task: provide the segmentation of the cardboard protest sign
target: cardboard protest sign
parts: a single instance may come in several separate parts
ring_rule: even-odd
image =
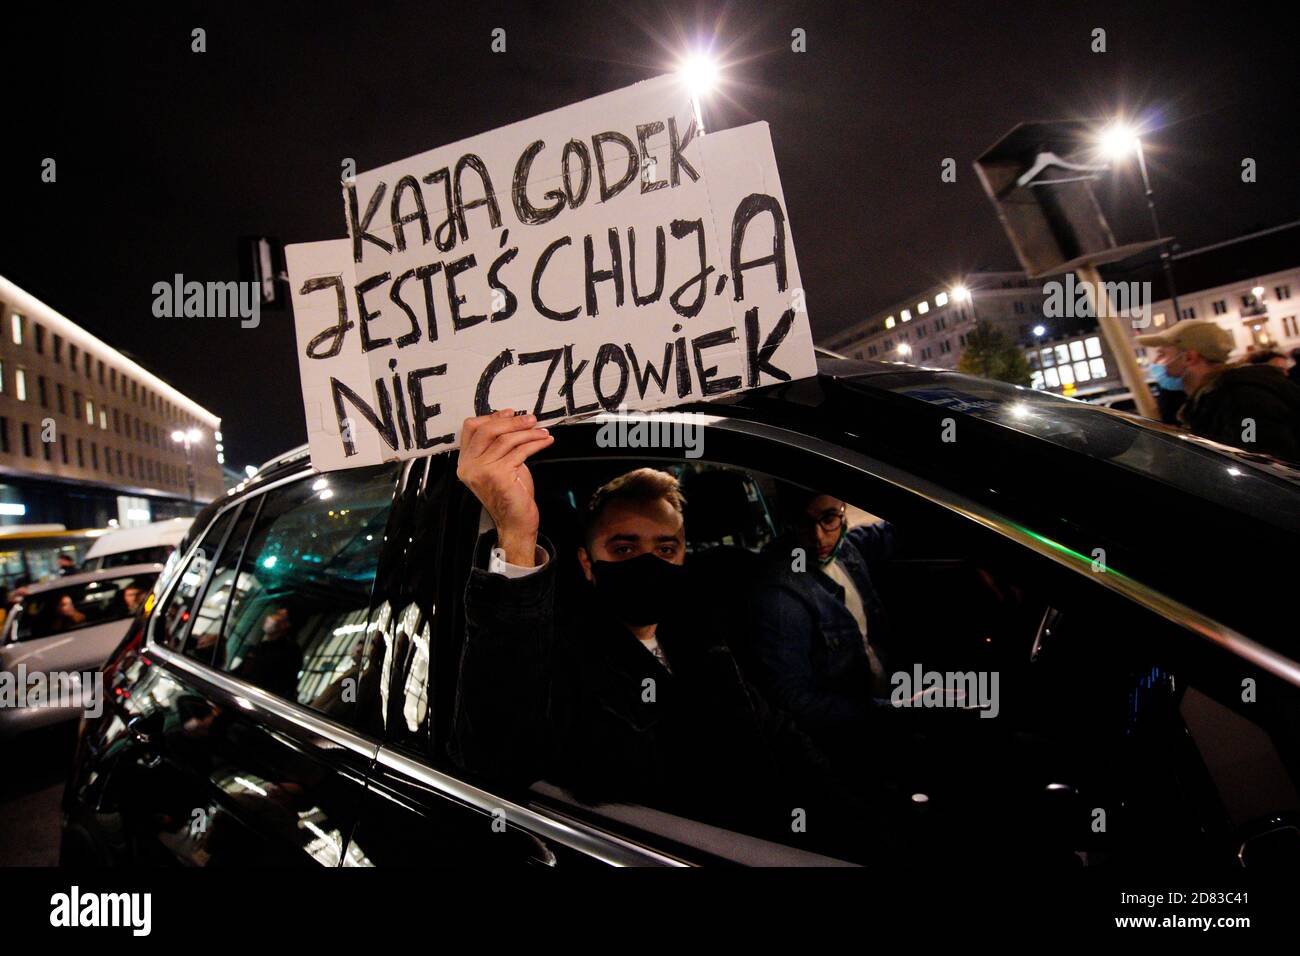
[[[510,407],[553,422],[606,410],[657,408],[813,375],[815,363],[803,292],[768,129],[763,123],[698,136],[691,104],[677,78],[668,75],[357,175],[343,190],[350,239],[290,246],[286,251],[313,465],[328,470],[451,450],[464,417]]]

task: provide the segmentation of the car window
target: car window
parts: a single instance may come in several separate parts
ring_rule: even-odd
[[[85,583],[33,593],[23,600],[16,631],[18,642],[48,637],[125,619],[131,616],[152,587],[157,576],[153,573],[143,573]]]
[[[577,706],[563,737],[535,746],[449,742],[461,771],[509,782],[535,777],[532,795],[580,818],[634,838],[683,839],[673,816],[839,859],[868,862],[945,853],[957,844],[1036,866],[1100,865],[1176,854],[1186,860],[1225,862],[1273,815],[1297,812],[1297,694],[1128,599],[954,513],[832,463],[815,468],[783,448],[716,461],[621,460],[530,462],[544,537],[552,547],[555,622],[573,638],[555,645],[582,704],[556,704],[576,695],[547,690],[534,718],[547,732],[533,738],[508,715],[530,708],[528,683],[512,684],[507,657],[493,657],[487,680],[457,690],[489,698],[459,727],[488,740],[504,727],[535,743],[556,730],[563,706]],[[580,518],[595,489],[641,464],[673,476],[684,496],[685,578],[677,589],[650,595],[664,608],[657,654],[618,625],[593,630],[592,618],[620,613],[592,587],[578,555],[590,542]],[[1251,727],[1270,786],[1267,798],[1244,792],[1230,766],[1232,746],[1212,729],[1228,719]],[[514,653],[526,649],[543,623],[526,615],[506,643]],[[1190,792],[1179,782],[1215,771],[1221,794]],[[1241,693],[1244,679],[1270,689],[1267,709]],[[482,567],[492,526],[485,519],[473,560]],[[723,680],[733,661],[742,681]]]
[[[204,582],[240,506],[235,506],[221,513],[207,529],[156,617],[154,640],[165,647],[178,647],[187,632],[193,609]]]
[[[361,681],[370,596],[394,489],[396,470],[391,465],[308,478],[266,493],[237,571],[228,584],[231,594],[214,665],[276,695],[339,718],[353,713]]]
[[[206,663],[211,663],[216,653],[228,603],[237,580],[236,570],[242,554],[242,550],[260,506],[262,498],[254,498],[246,502],[226,539],[219,558],[214,562],[200,602],[195,610],[190,630],[183,647],[184,654]]]
[[[110,568],[142,563],[164,563],[173,549],[170,544],[136,549],[105,555],[97,559],[100,568]]]

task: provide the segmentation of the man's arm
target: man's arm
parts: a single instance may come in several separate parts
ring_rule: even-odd
[[[544,775],[548,747],[547,716],[554,635],[554,562],[548,560],[542,568],[527,576],[511,577],[477,568],[472,569],[465,593],[466,635],[459,666],[450,751],[452,758],[466,769],[495,778],[525,785]]]
[[[890,560],[897,551],[897,533],[894,525],[886,520],[868,525],[861,525],[851,529],[846,536],[848,540],[860,553],[866,562],[871,565]]]
[[[547,430],[535,428],[535,418],[505,411],[466,420],[462,430],[457,475],[476,496],[496,524],[499,545],[487,570],[472,568],[465,594],[466,636],[460,662],[449,753],[455,761],[471,771],[519,783],[529,783],[543,774],[549,737],[547,724],[554,631],[554,563],[538,545],[538,514],[526,458],[553,441]]]

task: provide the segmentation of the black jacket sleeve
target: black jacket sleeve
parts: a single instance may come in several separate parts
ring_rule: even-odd
[[[460,660],[449,751],[452,759],[466,770],[524,786],[544,776],[550,744],[548,711],[555,646],[554,597],[556,564],[553,555],[543,569],[517,579],[475,568],[471,572],[465,593],[466,637]]]

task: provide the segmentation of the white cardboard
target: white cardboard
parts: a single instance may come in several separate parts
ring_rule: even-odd
[[[357,466],[451,450],[464,418],[476,413],[475,397],[486,368],[508,350],[510,362],[491,381],[486,407],[539,411],[547,425],[603,409],[592,375],[602,343],[614,346],[602,369],[603,399],[612,408],[620,376],[619,356],[628,367],[628,386],[618,406],[648,409],[719,397],[704,394],[691,342],[708,333],[733,331],[735,342],[704,348],[701,362],[711,382],[739,376],[738,391],[751,387],[745,314],[757,307],[760,345],[789,309],[794,323],[769,360],[793,380],[815,374],[815,360],[800,278],[768,128],[765,122],[693,137],[679,153],[699,174],[695,181],[679,166],[678,184],[642,192],[642,182],[670,181],[669,118],[674,117],[680,143],[691,126],[692,107],[675,77],[668,75],[357,175],[358,220],[383,183],[379,209],[365,231],[393,246],[391,253],[366,240],[356,263],[352,238],[290,246],[287,253],[305,411],[313,464],[322,470]],[[415,221],[404,224],[405,251],[397,250],[390,205],[397,182],[409,174],[419,184],[432,236],[447,216],[442,182],[422,182],[433,170],[452,170],[467,153],[481,157],[499,205],[500,225],[493,228],[485,206],[464,210],[466,236],[444,252]],[[742,269],[744,296],[737,302],[731,256],[733,217],[744,199],[755,194],[773,199],[783,221],[785,281],[781,290],[772,264]],[[526,195],[535,206],[548,205],[547,192],[561,189],[560,156],[570,139],[584,142],[593,166],[585,200],[542,224],[521,223],[512,198],[512,182],[520,155],[537,139],[545,142],[528,176]],[[621,193],[601,202],[592,137],[604,131],[618,131],[639,147],[637,124],[665,125],[646,136],[645,155],[653,160]],[[702,222],[708,275],[702,310],[688,319],[673,309],[669,296],[700,271],[697,233],[673,237],[672,221]],[[612,280],[595,283],[596,314],[587,314],[584,238],[592,237],[594,271],[611,269],[608,230],[617,228],[624,289],[620,308]],[[336,286],[304,291],[313,278],[341,284],[349,327],[334,357],[309,358],[308,343],[340,322]],[[750,220],[740,251],[742,263],[774,254],[776,217],[764,210]],[[634,304],[628,227],[635,229],[637,290],[645,297],[655,288],[656,228],[663,228],[666,253],[664,289],[655,303]],[[421,376],[423,402],[440,408],[425,423],[426,447],[418,447],[408,372],[446,365],[443,374]],[[399,348],[396,339],[417,332],[406,312],[390,298],[397,277],[429,266],[436,340],[432,342],[423,280],[413,273],[398,292],[416,318],[419,340]],[[471,254],[476,264],[454,277],[462,315],[489,318],[453,331],[446,267]],[[541,272],[539,291],[543,304],[558,311],[580,308],[577,317],[561,322],[540,314],[532,299],[533,273],[546,247],[566,237]],[[630,344],[644,378],[647,363],[661,370],[668,345],[672,344],[665,390],[651,378],[642,397],[626,347]],[[389,343],[363,352],[356,285],[386,273],[365,295],[370,339]],[[566,375],[562,356],[526,364],[520,359],[567,346],[575,375],[571,401],[559,394]],[[499,255],[518,249],[496,276],[518,299],[511,315],[499,290],[494,300],[488,272]],[[614,145],[606,155],[607,179],[615,182],[629,165],[623,150]],[[480,177],[469,170],[462,178],[462,200],[468,203],[485,195]],[[392,445],[335,383],[351,389],[382,423]],[[684,350],[690,391],[679,396],[678,358]],[[407,189],[397,215],[416,211],[414,193]],[[756,386],[782,381],[760,367]],[[579,192],[579,163],[571,157],[574,191]],[[341,402],[349,428],[341,429],[335,403]],[[402,403],[394,399],[393,373],[398,374]],[[697,284],[683,292],[683,302],[695,301]]]

